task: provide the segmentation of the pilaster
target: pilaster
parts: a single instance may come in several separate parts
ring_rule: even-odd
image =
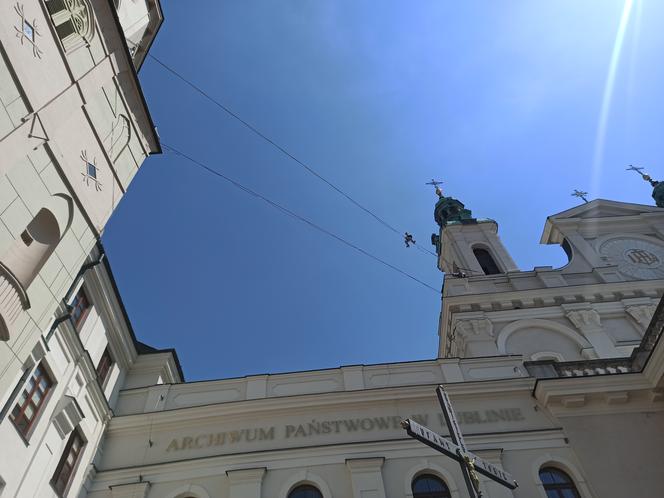
[[[384,462],[383,456],[376,458],[346,459],[346,465],[350,472],[353,491],[353,498],[386,498],[385,490],[382,475],[382,466]]]
[[[602,327],[600,314],[591,306],[584,303],[577,304],[561,305],[565,312],[566,316],[579,331],[583,334],[593,347],[599,358],[607,358],[621,356],[613,342]]]
[[[230,486],[230,491],[229,498],[261,498],[262,479],[266,472],[266,468],[253,468],[249,469],[239,469],[226,472]]]

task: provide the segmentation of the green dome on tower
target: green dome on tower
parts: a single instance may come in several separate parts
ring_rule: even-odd
[[[477,221],[472,215],[471,210],[465,208],[464,204],[455,198],[442,196],[442,191],[439,196],[439,200],[436,204],[434,212],[434,218],[436,222],[441,228],[452,223],[473,223]]]

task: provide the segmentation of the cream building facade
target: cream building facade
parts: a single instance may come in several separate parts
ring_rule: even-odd
[[[464,482],[457,464],[407,436],[398,423],[408,416],[444,434],[444,425],[434,392],[435,385],[445,383],[471,450],[512,474],[521,484],[514,492],[482,479],[485,498],[604,497],[661,497],[664,481],[657,469],[664,441],[664,308],[659,304],[664,290],[664,209],[598,199],[547,218],[541,243],[560,245],[570,258],[563,268],[540,267],[521,272],[499,239],[496,221],[476,218],[458,200],[441,194],[434,211],[440,230],[433,238],[445,278],[439,329],[440,346],[433,360],[375,365],[351,365],[333,369],[185,383],[175,350],[158,351],[136,340],[98,237],[146,156],[161,150],[136,74],[163,20],[158,0],[27,0],[0,4],[0,376],[0,497],[182,498],[464,498]]]
[[[433,238],[439,253],[439,267],[446,272],[440,326],[440,346],[438,359],[403,363],[345,366],[335,369],[206,381],[122,388],[83,495],[93,498],[301,498],[346,498],[465,497],[467,491],[457,463],[407,436],[398,423],[407,416],[445,434],[445,424],[433,392],[437,383],[446,385],[471,451],[511,473],[520,484],[514,492],[482,477],[481,486],[484,497],[544,498],[549,497],[614,498],[629,496],[658,497],[664,488],[664,479],[658,469],[664,438],[664,344],[660,339],[664,318],[664,309],[658,304],[664,288],[664,210],[649,206],[597,200],[547,218],[541,242],[561,245],[571,260],[561,269],[542,267],[520,272],[498,237],[495,221],[477,219],[456,199],[441,196],[434,212],[441,231]],[[433,483],[442,487],[423,492],[420,487]]]
[[[135,340],[110,273],[108,262],[98,241],[106,223],[147,155],[160,152],[159,142],[136,74],[163,20],[159,0],[7,0],[0,3],[0,253],[0,496],[76,496],[105,428],[112,415],[112,405],[121,386],[182,381],[173,352],[158,353]]]

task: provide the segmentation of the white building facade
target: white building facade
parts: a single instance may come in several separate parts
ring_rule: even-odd
[[[182,381],[173,353],[159,353],[135,341],[98,239],[146,156],[160,152],[159,141],[136,75],[163,20],[159,0],[10,0],[0,2],[0,242],[0,496],[74,496],[79,494],[121,386]]]
[[[145,158],[161,149],[136,75],[163,20],[158,0],[27,0],[0,4],[0,378],[0,497],[186,498],[463,498],[467,491],[457,463],[408,437],[399,423],[408,416],[444,434],[445,426],[433,392],[437,384],[446,384],[471,451],[514,475],[520,485],[514,492],[482,478],[484,498],[612,498],[661,496],[664,480],[657,468],[664,443],[664,308],[659,304],[664,290],[664,208],[597,200],[547,218],[542,243],[560,244],[571,260],[562,268],[541,267],[521,272],[499,239],[496,221],[476,218],[458,200],[441,195],[434,212],[441,231],[433,237],[445,279],[436,359],[392,364],[345,366],[335,369],[185,383],[174,350],[159,351],[139,342],[132,330],[98,236]]]

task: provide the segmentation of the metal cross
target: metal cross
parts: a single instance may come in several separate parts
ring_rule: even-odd
[[[588,192],[582,191],[580,191],[576,189],[574,189],[573,193],[570,195],[581,198],[585,203],[588,203],[588,201],[586,197],[588,194]]]
[[[636,172],[642,176],[643,176],[642,169],[643,171],[644,167],[636,167],[632,165],[625,169],[629,171],[631,170]]]
[[[465,480],[470,498],[481,498],[482,494],[479,484],[479,473],[510,489],[515,489],[518,485],[511,475],[467,450],[456,416],[448,396],[443,386],[439,385],[436,390],[438,398],[450,435],[450,441],[438,434],[410,419],[405,420],[401,422],[402,427],[407,431],[408,435],[453,459],[458,462]]]
[[[432,178],[431,182],[427,182],[426,185],[431,185],[435,187],[435,191],[438,196],[438,197],[442,197],[442,191],[439,186],[445,183],[441,181],[437,181],[433,179]]]
[[[643,173],[643,167],[636,167],[632,165],[625,169],[629,171],[634,171],[642,177],[642,179],[648,182],[654,187],[655,187],[660,183],[652,179],[650,175]]]

